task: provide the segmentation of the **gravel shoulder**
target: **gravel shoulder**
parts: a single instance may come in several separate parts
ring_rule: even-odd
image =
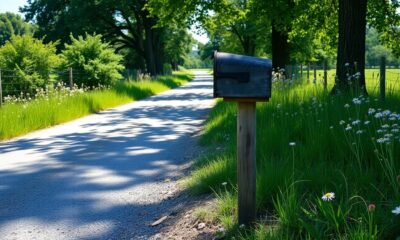
[[[200,153],[196,143],[196,135],[200,130],[208,112],[213,107],[212,92],[212,77],[205,72],[196,72],[196,79],[186,85],[146,99],[96,114],[61,125],[32,133],[10,141],[0,143],[0,235],[2,239],[149,239],[163,228],[164,224],[151,225],[164,216],[173,216],[178,214],[177,207],[185,201],[186,196],[180,193],[176,180],[183,176],[190,160],[197,158]]]

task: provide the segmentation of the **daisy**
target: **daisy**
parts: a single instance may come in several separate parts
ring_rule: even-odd
[[[330,201],[334,199],[335,197],[335,193],[333,192],[329,192],[327,193],[322,196],[322,200],[325,201]],[[400,212],[400,208],[399,206],[399,210]]]

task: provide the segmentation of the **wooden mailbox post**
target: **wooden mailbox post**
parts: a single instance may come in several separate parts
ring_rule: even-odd
[[[214,52],[214,98],[224,98],[225,101],[234,101],[238,103],[237,126],[237,169],[238,191],[238,216],[239,224],[251,224],[256,219],[256,102],[264,102],[269,100],[271,93],[272,61],[265,59],[219,52]]]

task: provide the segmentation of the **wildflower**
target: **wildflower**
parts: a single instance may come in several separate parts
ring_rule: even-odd
[[[368,205],[368,211],[370,212],[374,212],[376,207],[374,203],[373,205],[372,203]]]
[[[378,119],[383,117],[383,114],[379,112],[375,114],[374,117]]]
[[[341,125],[345,124],[345,121],[342,120],[338,123]]]
[[[345,63],[345,67],[349,67],[351,65],[349,63]]]
[[[379,129],[378,128],[377,133],[384,133],[385,131],[386,130]]]
[[[360,120],[356,120],[352,122],[352,125],[356,125],[360,124],[361,121]]]
[[[399,131],[399,129],[392,129],[391,132],[394,133],[398,133]]]
[[[383,138],[381,138],[377,139],[377,143],[383,144],[384,143],[389,143],[390,141],[390,139],[385,137]]]
[[[392,213],[396,214],[394,215],[399,215],[400,213],[400,206],[396,207],[396,208],[392,210]]]
[[[365,121],[364,124],[367,125],[371,122],[369,121]]]
[[[389,128],[389,125],[388,124],[384,124],[383,126],[382,124],[382,128],[387,129],[385,128]]]
[[[387,133],[389,134],[385,134],[384,137],[389,138],[393,137],[393,134]]]
[[[375,113],[377,111],[375,109],[371,108],[368,109],[368,114],[371,115]]]
[[[291,142],[290,141],[289,146],[295,146],[297,144],[295,142]]]
[[[352,100],[355,105],[360,105],[362,103],[360,99],[356,98],[352,98],[354,99]]]
[[[385,116],[389,116],[391,113],[391,111],[387,110],[386,110],[381,113]]]
[[[363,133],[363,130],[359,130],[355,133],[359,135]]]
[[[330,125],[330,129],[333,129],[335,127],[331,126]]]
[[[223,182],[222,185],[225,186],[227,185],[227,182]]]
[[[353,128],[348,124],[346,128],[344,129],[347,131],[351,130]]]
[[[349,104],[345,104],[344,106],[345,108],[349,108],[351,106]]]
[[[330,201],[334,199],[335,197],[335,193],[333,192],[329,192],[325,194],[321,197],[323,201]],[[399,210],[400,212],[400,208],[399,206]]]
[[[246,227],[244,226],[246,225],[242,224],[238,227],[242,229]]]

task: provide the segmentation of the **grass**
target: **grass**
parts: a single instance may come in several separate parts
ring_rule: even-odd
[[[32,131],[49,127],[88,115],[102,110],[148,97],[155,94],[177,87],[191,80],[192,76],[190,72],[177,72],[170,76],[162,76],[152,81],[132,82],[123,82],[110,89],[104,90],[98,90],[81,93],[70,96],[65,95],[41,98],[27,103],[7,104],[0,108],[0,140],[5,140],[28,133]]]
[[[400,204],[400,133],[400,92],[398,88],[389,94],[385,102],[378,101],[379,94],[371,78],[367,82],[369,96],[332,96],[322,88],[322,84],[297,83],[292,87],[274,91],[270,102],[257,104],[257,208],[260,215],[259,221],[253,229],[241,229],[236,223],[236,137],[236,104],[219,101],[209,116],[200,143],[213,150],[210,155],[200,160],[195,169],[186,181],[187,186],[193,193],[215,192],[218,198],[218,219],[227,229],[227,235],[242,239],[394,239],[400,235],[400,216],[390,212]],[[331,201],[322,201],[321,196],[328,192],[335,192],[335,198]],[[294,142],[296,146],[290,146],[289,142]],[[228,181],[227,185],[221,184]]]

